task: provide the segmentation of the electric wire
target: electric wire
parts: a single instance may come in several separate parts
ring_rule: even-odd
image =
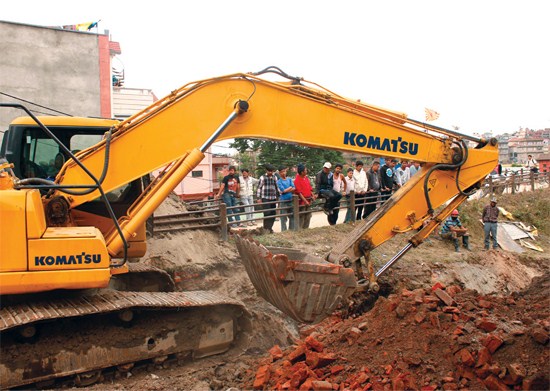
[[[3,95],[8,97],[14,99],[39,107],[67,116],[71,116],[72,118],[72,115],[58,110],[53,109],[49,107],[38,104],[28,100],[11,95],[0,91],[0,95]],[[37,111],[35,111],[39,113],[48,115],[49,114]],[[33,111],[35,110],[30,110]]]

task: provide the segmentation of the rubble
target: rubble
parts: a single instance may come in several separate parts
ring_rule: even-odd
[[[242,387],[247,388],[277,390],[440,390],[480,389],[501,390],[524,389],[548,389],[550,385],[548,373],[549,366],[550,298],[548,294],[548,274],[533,281],[536,286],[509,296],[485,295],[454,285],[446,286],[439,282],[427,289],[405,290],[379,299],[371,311],[354,318],[343,319],[333,316],[313,328],[308,325],[308,336],[283,351],[281,359],[263,363],[256,374]],[[266,373],[272,373],[266,381]]]

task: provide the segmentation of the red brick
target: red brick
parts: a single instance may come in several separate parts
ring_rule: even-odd
[[[369,380],[370,376],[366,373],[365,372],[361,372],[358,376],[356,380],[356,382],[360,384],[361,385],[365,383]]]
[[[503,344],[503,339],[497,335],[493,334],[489,334],[482,342],[483,346],[487,347],[487,348],[491,354],[494,354],[499,347]]]
[[[306,350],[304,345],[299,345],[295,350],[288,354],[287,358],[290,362],[294,364],[298,361],[303,361],[305,358],[305,352]]]
[[[443,307],[443,312],[448,313],[460,313],[460,310],[456,307],[450,306],[447,306]]]
[[[433,293],[443,302],[448,306],[452,306],[456,305],[456,303],[453,298],[448,295],[447,293],[440,289],[436,289]]]
[[[280,359],[283,357],[283,353],[279,345],[274,345],[269,351],[273,359],[273,361]]]
[[[548,333],[544,329],[540,327],[535,327],[537,328],[532,329],[530,333],[530,336],[538,343],[543,345],[547,344],[549,340],[549,336]]]
[[[445,383],[444,385],[443,383],[442,389],[445,391],[453,391],[458,390],[458,385],[455,383]]]
[[[312,387],[314,390],[325,391],[331,391],[332,389],[332,383],[331,383],[327,381],[322,381],[316,380],[311,382]]]
[[[508,371],[513,382],[513,384],[518,384],[526,377],[527,373],[526,369],[519,363],[512,363],[507,366]]]
[[[453,297],[457,294],[461,292],[462,292],[462,288],[457,285],[450,285],[452,286],[448,286],[445,290],[451,297]]]
[[[479,299],[478,302],[478,306],[482,308],[489,309],[493,307],[493,304],[489,301],[483,299]]]
[[[335,375],[341,372],[345,369],[344,366],[340,365],[334,365],[336,366],[332,366],[330,370],[331,374],[331,375]]]
[[[430,324],[431,322],[432,326],[438,329],[440,329],[441,328],[439,319],[439,315],[436,313],[431,313],[429,316]]]
[[[488,319],[484,318],[485,319],[481,319],[477,322],[476,323],[476,327],[486,332],[491,332],[497,329],[497,324],[494,322]]]
[[[399,305],[400,301],[399,299],[395,298],[391,299],[389,299],[387,304],[387,308],[388,312],[393,312],[398,305]]]
[[[308,336],[305,340],[306,346],[312,350],[316,351],[317,352],[322,352],[324,348],[324,345],[312,336]]]
[[[484,381],[483,379],[483,384],[490,390],[508,390],[510,389],[495,376],[493,375],[489,375]]]
[[[427,385],[429,386],[425,386],[421,387],[421,391],[435,391],[437,388],[437,386],[433,385]]]
[[[308,351],[306,354],[306,364],[312,369],[320,368],[330,364],[336,361],[337,357],[332,353],[326,354]]]
[[[253,384],[253,388],[257,390],[261,390],[265,388],[265,386],[267,386],[270,376],[270,366],[268,365],[264,365],[259,367]]]
[[[464,348],[459,351],[456,355],[459,360],[459,362],[467,366],[472,367],[474,366],[475,362],[474,358],[468,350],[469,349]]]
[[[307,378],[304,383],[300,386],[299,391],[306,391],[313,390],[312,382],[316,380],[312,378]]]
[[[476,370],[475,372],[478,377],[482,379],[486,378],[491,372],[489,364],[484,364],[484,365],[477,369]]]
[[[306,369],[302,369],[297,371],[291,376],[290,380],[290,384],[291,388],[295,389],[300,387],[300,386],[308,377],[308,372]]]
[[[426,316],[427,315],[423,312],[417,312],[414,318],[416,323],[420,324],[421,323],[425,320]]]
[[[479,350],[477,360],[476,367],[480,367],[491,362],[492,357],[490,352],[489,351],[486,347],[484,347]]]
[[[432,286],[431,290],[434,291],[438,289],[442,290],[445,289],[445,285],[444,284],[440,282],[437,282]]]
[[[435,296],[431,295],[427,296],[425,296],[423,300],[425,304],[426,303],[439,303],[440,299]]]

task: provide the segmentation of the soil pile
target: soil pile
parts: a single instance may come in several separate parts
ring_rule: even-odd
[[[549,388],[548,365],[550,358],[548,346],[550,326],[550,274],[533,280],[529,288],[522,293],[501,296],[485,295],[454,285],[446,286],[438,282],[430,288],[411,290],[405,289],[378,300],[371,311],[352,319],[344,319],[334,316],[317,325],[302,329],[303,334],[310,334],[283,352],[277,345],[270,350],[270,357],[261,362],[255,374],[251,374],[242,387],[259,389],[308,390],[392,390],[419,389],[427,391],[439,389],[447,390],[466,389],[514,389],[537,390]]]

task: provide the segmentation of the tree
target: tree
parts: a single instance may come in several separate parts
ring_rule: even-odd
[[[314,173],[320,170],[325,162],[338,163],[343,163],[344,159],[341,152],[319,148],[315,148],[288,143],[276,142],[267,140],[249,139],[236,139],[230,146],[238,151],[241,155],[246,151],[253,151],[258,152],[257,170],[255,174],[260,175],[264,173],[266,164],[272,164],[277,168],[281,165],[285,165],[289,167],[293,167],[300,163],[304,163],[310,172]]]

